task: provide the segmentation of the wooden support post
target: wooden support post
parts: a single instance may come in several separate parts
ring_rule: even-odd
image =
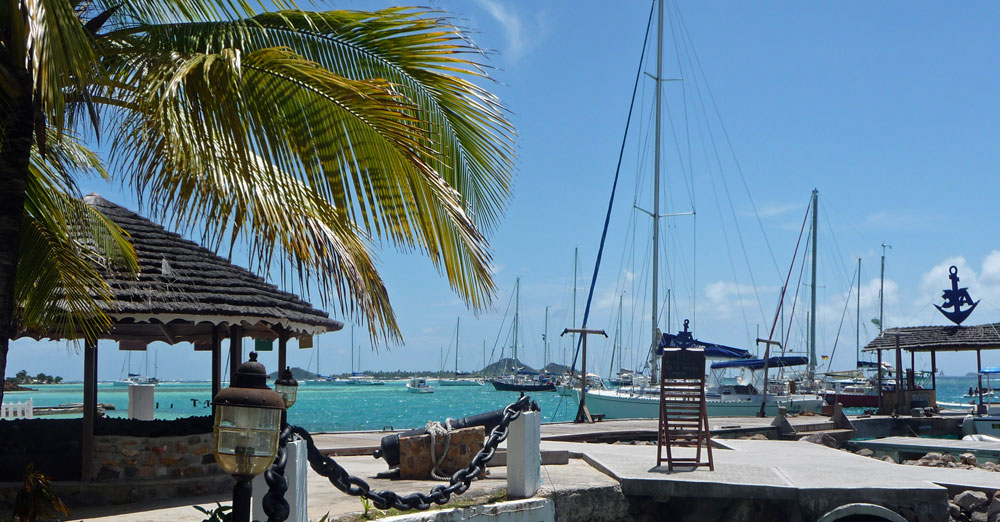
[[[212,384],[211,393],[212,401],[218,394],[221,387],[221,345],[222,341],[221,330],[221,326],[217,324],[212,326],[211,353],[211,382]],[[213,419],[215,414],[215,407],[213,403],[212,409]]]
[[[230,377],[229,382],[231,383],[235,381],[236,372],[242,363],[242,349],[243,327],[240,325],[230,325]]]
[[[896,402],[894,410],[896,416],[903,413],[903,404],[904,399],[903,390],[904,374],[902,364],[902,358],[900,344],[900,335],[896,333],[896,346],[895,350],[896,354],[896,377],[895,381]]]
[[[916,389],[915,381],[916,377],[915,364],[915,352],[911,350],[911,358],[910,373],[913,377],[913,385],[907,388],[911,390]],[[911,384],[908,380],[908,385]]]
[[[931,359],[932,381],[932,389],[936,390],[936,375],[937,371],[936,364],[936,351],[932,350],[931,353]]]
[[[278,334],[278,339],[279,343],[278,350],[278,377],[280,378],[282,371],[286,368],[287,362],[286,356],[287,342],[289,335],[288,331],[284,328],[279,326],[274,329]]]
[[[586,405],[586,398],[587,376],[586,366],[587,350],[587,338],[588,334],[599,334],[608,337],[604,330],[580,328],[566,328],[560,336],[564,336],[568,333],[578,333],[582,334],[582,354],[580,390],[581,390],[580,400],[577,413],[574,423],[593,423],[593,420]]]
[[[877,357],[877,368],[878,404],[878,413],[883,415],[883,409],[884,405],[883,400],[883,381],[882,377],[883,373],[882,362],[882,353],[881,349],[876,349]]]
[[[89,340],[85,342],[84,355],[84,402],[81,441],[81,480],[85,482],[93,480],[95,476],[94,463],[94,427],[96,414],[97,360],[97,342]]]
[[[977,362],[977,373],[978,393],[979,405],[977,409],[979,413],[985,413],[985,407],[983,403],[983,392],[982,373],[981,352],[980,348],[976,350]]]

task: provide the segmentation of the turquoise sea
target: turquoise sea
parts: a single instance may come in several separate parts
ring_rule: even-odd
[[[513,392],[498,392],[489,385],[471,387],[441,387],[429,379],[435,390],[430,394],[414,394],[407,391],[404,381],[389,381],[383,386],[344,386],[321,382],[300,383],[297,401],[289,412],[289,422],[303,427],[312,432],[327,431],[378,430],[388,426],[406,429],[425,425],[430,420],[444,421],[447,417],[456,418],[499,409],[516,400],[520,394]],[[211,413],[205,402],[211,400],[211,387],[209,382],[166,382],[156,386],[155,393],[156,419],[170,419]],[[32,398],[35,406],[53,406],[70,403],[80,403],[84,399],[82,382],[53,385],[30,385],[38,391],[5,392],[5,402],[19,402]],[[545,422],[573,420],[576,410],[566,398],[550,392],[532,394],[532,399],[539,403]],[[115,405],[115,410],[106,412],[111,417],[127,417],[128,387],[105,383],[98,383],[98,402]]]
[[[389,426],[399,430],[422,426],[429,420],[444,421],[447,417],[456,418],[499,409],[517,399],[519,393],[495,391],[490,385],[478,387],[441,387],[431,380],[436,390],[430,394],[415,394],[407,392],[404,381],[387,382],[385,386],[340,386],[322,382],[308,382],[300,386],[298,400],[289,413],[289,422],[300,425],[313,432],[328,431],[379,430]],[[210,413],[205,401],[210,401],[210,382],[165,382],[155,389],[156,415],[157,419],[169,419]],[[50,406],[82,402],[82,382],[54,385],[32,385],[37,391],[5,393],[5,402],[19,402],[31,398],[36,406]],[[568,399],[553,392],[533,393],[531,398],[540,404],[544,422],[573,420],[576,410]],[[963,395],[976,383],[974,378],[944,378],[937,381],[938,401],[969,402]],[[111,383],[99,383],[97,401],[114,405],[116,409],[108,412],[108,416],[123,417],[127,416],[127,386],[116,386]]]

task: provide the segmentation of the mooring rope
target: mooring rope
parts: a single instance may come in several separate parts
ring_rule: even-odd
[[[451,425],[452,418],[447,418],[444,426],[438,421],[429,421],[425,428],[430,437],[430,450],[432,466],[431,474],[434,479],[446,481],[451,479],[441,471],[440,467],[447,455],[450,448],[450,440],[453,429]],[[443,450],[440,457],[436,457],[436,438],[439,436],[444,437]]]

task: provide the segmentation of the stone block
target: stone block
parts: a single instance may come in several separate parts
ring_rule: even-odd
[[[968,465],[977,466],[978,462],[976,456],[972,453],[964,453],[960,455],[961,463]]]
[[[183,469],[183,475],[187,477],[201,476],[205,474],[204,468],[197,466],[190,466]]]
[[[868,448],[863,448],[857,451],[857,455],[863,456],[866,457],[873,457],[874,455],[874,451]]]
[[[114,466],[118,463],[113,459],[108,458],[105,458],[101,459],[101,464],[104,466]]]
[[[154,477],[154,472],[153,467],[149,466],[143,466],[139,468],[139,478],[150,479]]]
[[[465,469],[474,457],[484,446],[485,431],[482,426],[451,431],[447,450],[445,454],[445,443],[448,437],[444,435],[438,435],[434,437],[435,441],[433,455],[441,460],[440,471],[447,476],[461,469]],[[410,437],[400,437],[400,479],[424,479],[431,478],[434,465],[432,460],[431,441],[431,434]]]
[[[126,466],[123,470],[125,478],[133,479],[139,477],[139,469],[135,467],[131,466]]]
[[[154,477],[159,478],[164,478],[170,475],[170,471],[167,467],[154,467],[153,470]]]
[[[181,462],[181,458],[172,456],[163,456],[159,459],[161,465],[169,466],[173,466]]]
[[[134,439],[128,439],[130,440],[125,440],[120,443],[120,445],[127,446],[135,446],[138,442]]]
[[[116,470],[106,466],[102,466],[98,472],[96,479],[99,480],[115,480],[119,478],[121,474]]]
[[[121,449],[121,454],[126,456],[129,457],[136,457],[139,453],[137,450],[133,449]]]
[[[166,451],[166,445],[156,445],[151,448],[151,451],[157,455],[163,455]]]
[[[198,444],[203,442],[202,438],[196,435],[193,435],[189,437],[188,436],[187,443],[189,446],[193,446],[198,445]]]
[[[212,452],[212,447],[208,444],[203,444],[195,447],[191,450],[191,454],[196,455],[202,455],[207,454]]]
[[[974,490],[967,490],[960,493],[954,497],[953,502],[960,507],[963,511],[970,512],[976,508],[987,503],[988,499],[985,493]]]
[[[186,454],[188,451],[188,446],[181,444],[176,444],[175,447],[175,452],[179,454]]]

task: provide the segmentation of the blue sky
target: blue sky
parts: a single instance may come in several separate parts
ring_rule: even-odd
[[[1000,245],[992,228],[1000,212],[996,203],[1000,109],[997,95],[1000,6],[986,2],[943,4],[927,2],[831,3],[713,1],[677,3],[705,77],[678,66],[672,36],[665,37],[665,77],[685,79],[665,84],[664,95],[679,126],[683,106],[697,113],[694,93],[710,89],[732,146],[732,155],[709,102],[707,121],[713,121],[722,170],[712,160],[683,164],[686,147],[676,147],[672,133],[664,139],[665,197],[672,211],[691,210],[692,200],[683,180],[692,186],[698,214],[695,234],[690,217],[668,218],[672,228],[664,256],[671,276],[664,275],[677,299],[672,329],[681,317],[693,317],[696,337],[748,348],[759,328],[763,335],[770,325],[811,189],[820,190],[819,354],[831,354],[857,258],[862,258],[862,344],[875,334],[880,243],[887,242],[886,326],[944,324],[932,304],[948,284],[947,267],[954,264],[980,306],[968,323],[1000,322]],[[462,317],[462,369],[481,367],[483,340],[492,351],[506,304],[517,277],[521,277],[522,359],[538,366],[546,305],[554,354],[561,354],[557,333],[571,324],[573,251],[579,247],[579,317],[593,266],[649,10],[649,2],[475,1],[428,3],[447,12],[486,50],[496,83],[491,86],[509,108],[518,133],[518,162],[513,194],[504,220],[492,238],[498,294],[493,310],[476,315],[466,309],[426,259],[385,248],[377,254],[407,344],[373,352],[358,329],[364,369],[438,369],[441,347],[448,348],[457,317]],[[628,234],[646,235],[645,225],[629,229],[632,201],[648,209],[649,190],[634,192],[637,177],[648,183],[649,169],[636,169],[646,139],[629,143],[591,326],[614,330],[617,297],[628,286],[625,302],[642,303],[643,276],[619,263],[629,249]],[[65,343],[14,342],[7,373],[23,369],[81,378],[81,357]],[[155,345],[161,379],[208,379],[209,358],[187,345]],[[349,329],[317,339],[322,373],[349,371]],[[853,297],[833,357],[833,369],[852,367],[854,344]],[[101,346],[101,379],[120,378],[124,357],[112,342]],[[135,209],[135,199],[128,189],[89,180],[83,187]],[[948,375],[974,370],[972,354],[947,354],[938,363]],[[290,363],[315,368],[316,350],[291,350]],[[316,8],[375,8],[384,2],[320,2]],[[636,110],[647,128],[652,82],[646,78],[640,92],[646,103]],[[605,342],[594,340],[591,365],[609,366]],[[648,332],[648,312],[641,312],[631,330]],[[1000,365],[1000,353],[986,353],[985,365]],[[636,259],[648,259],[648,249],[637,240]],[[801,337],[802,325],[794,324],[791,344]],[[630,350],[644,350],[645,334]],[[718,187],[727,179],[729,197]]]

